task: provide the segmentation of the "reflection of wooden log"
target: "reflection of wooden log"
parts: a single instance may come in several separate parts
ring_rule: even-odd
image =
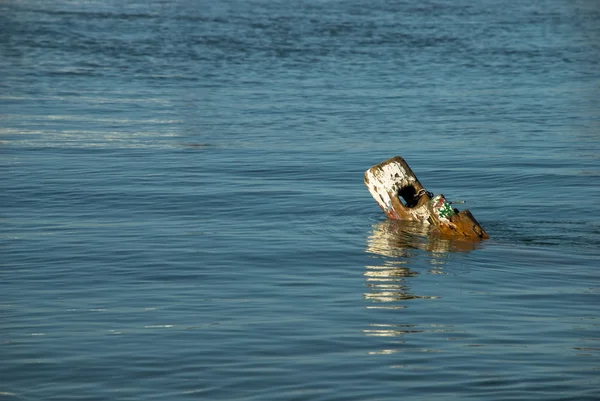
[[[432,224],[441,234],[448,235],[481,238],[490,238],[468,210],[460,212],[456,209],[452,208],[443,195],[434,196],[426,191],[406,162],[401,157],[397,156],[372,167],[365,172],[364,181],[371,194],[384,212],[390,219],[417,221],[427,224]]]
[[[477,238],[471,238],[467,237],[442,235],[439,231],[431,229],[432,225],[426,225],[416,221],[412,221],[389,219],[385,219],[373,225],[373,232],[367,239],[367,252],[392,257],[399,257],[410,258],[412,254],[410,250],[417,249],[421,249],[437,253],[456,252],[468,252],[478,249],[481,245],[481,241]]]

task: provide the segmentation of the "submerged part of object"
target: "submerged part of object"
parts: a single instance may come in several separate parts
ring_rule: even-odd
[[[372,167],[365,172],[364,181],[371,194],[388,218],[399,220],[419,221],[425,224],[432,224],[441,234],[485,239],[490,237],[467,209],[461,212],[451,206],[451,205],[442,194],[434,196],[431,192],[426,191],[403,158],[397,156]]]

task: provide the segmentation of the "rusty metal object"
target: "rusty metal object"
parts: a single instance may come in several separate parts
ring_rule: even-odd
[[[364,181],[371,194],[389,219],[419,221],[425,224],[433,225],[434,229],[445,235],[485,239],[490,237],[467,209],[461,212],[451,206],[442,193],[435,196],[424,188],[403,158],[397,156],[372,167],[365,172]]]

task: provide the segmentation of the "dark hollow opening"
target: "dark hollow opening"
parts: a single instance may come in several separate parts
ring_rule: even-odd
[[[398,191],[398,196],[402,204],[407,207],[414,207],[417,203],[418,199],[415,197],[416,193],[416,189],[412,186],[408,186],[406,187],[400,188]]]

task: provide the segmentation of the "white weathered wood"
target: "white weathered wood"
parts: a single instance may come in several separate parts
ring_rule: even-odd
[[[364,173],[364,181],[370,193],[387,216],[392,219],[401,220],[418,221],[426,225],[434,225],[437,230],[444,234],[483,238],[490,238],[468,210],[461,212],[453,208],[442,194],[436,196],[426,191],[406,162],[401,157],[397,156],[372,167]]]

